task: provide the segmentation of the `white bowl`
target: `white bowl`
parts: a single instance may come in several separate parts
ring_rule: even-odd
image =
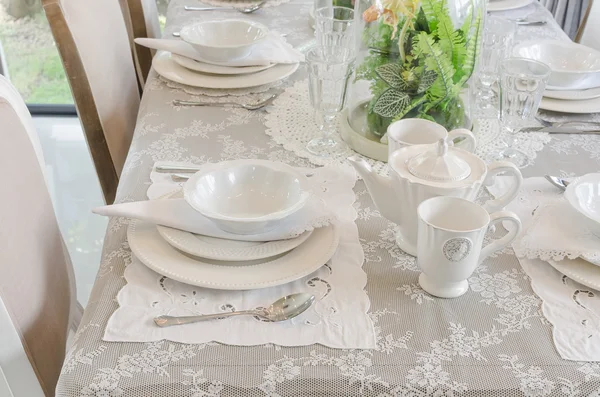
[[[180,32],[180,37],[186,42],[193,46],[196,51],[205,59],[209,61],[220,62],[224,62],[243,58],[249,55],[254,45],[267,37],[268,32],[268,28],[261,24],[249,21],[230,19],[231,20],[209,21],[196,23],[183,27]]]
[[[575,181],[568,185],[565,193],[565,197],[574,209],[595,223],[596,226],[600,226],[600,173],[592,173],[579,178]]]
[[[251,234],[268,231],[276,226],[278,221],[300,210],[309,198],[308,180],[305,176],[285,164],[264,160],[237,160],[208,165],[191,177],[183,187],[185,201],[196,210],[211,220],[221,229],[235,234]]]
[[[515,47],[514,54],[516,56],[537,60],[548,65],[551,69],[551,74],[548,83],[548,88],[567,89],[583,89],[592,88],[600,86],[600,52],[588,47],[567,41],[549,40],[524,43]]]

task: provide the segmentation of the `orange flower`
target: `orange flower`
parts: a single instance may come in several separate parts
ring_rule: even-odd
[[[393,28],[392,40],[395,36],[397,31],[398,18],[395,12],[389,9],[385,8],[381,9],[378,5],[373,5],[363,12],[363,20],[368,23],[375,21],[381,16],[383,17],[382,22],[387,25]]]

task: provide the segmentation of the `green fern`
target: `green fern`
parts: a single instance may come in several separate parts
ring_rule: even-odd
[[[462,64],[461,73],[459,83],[462,86],[471,76],[474,70],[477,59],[479,57],[481,41],[482,17],[481,13],[479,13],[474,20],[472,35],[472,39],[467,42],[465,49],[465,58]]]
[[[455,70],[450,59],[440,46],[431,36],[423,32],[415,38],[413,46],[414,52],[424,59],[424,63],[428,69],[436,73],[438,77],[427,91],[426,94],[431,101],[429,108],[434,107],[450,95],[453,91],[454,82],[453,81]]]

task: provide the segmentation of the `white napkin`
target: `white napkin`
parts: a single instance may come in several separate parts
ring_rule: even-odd
[[[590,223],[583,216],[573,209],[564,197],[564,193],[549,183],[542,177],[526,178],[516,199],[505,208],[518,214],[523,224],[523,230],[521,234],[512,244],[516,254],[521,258],[549,260],[562,260],[566,258],[573,259],[579,257],[600,264],[600,230],[592,229]],[[496,198],[506,189],[507,179],[499,176],[496,184],[488,189]]]
[[[288,64],[302,62],[304,61],[304,55],[295,49],[278,34],[272,31],[266,39],[256,44],[250,54],[245,58],[224,62],[214,62],[206,59],[189,44],[181,40],[167,39],[137,38],[133,41],[138,44],[153,49],[166,51],[190,58],[202,62],[216,65],[233,67],[264,66],[274,63],[281,63]]]
[[[270,241],[294,238],[307,231],[330,224],[335,218],[334,214],[330,211],[322,199],[313,195],[301,210],[282,220],[279,226],[272,230],[264,233],[247,235],[235,234],[221,230],[211,221],[188,205],[185,200],[180,198],[168,199],[163,199],[117,204],[95,208],[93,212],[100,215],[124,217],[138,219],[198,234],[225,239],[248,241]]]

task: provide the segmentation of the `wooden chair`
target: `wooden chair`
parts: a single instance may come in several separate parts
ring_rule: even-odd
[[[577,33],[575,40],[574,41],[600,51],[600,0],[590,0],[587,9]]]
[[[37,134],[31,131],[32,121],[25,104],[14,88],[4,77],[0,76],[0,119],[2,123],[0,130],[0,168],[14,170],[17,163],[18,172],[7,172],[4,179],[3,193],[0,197],[0,240],[2,244],[0,252],[0,330],[0,396],[53,396],[65,355],[68,332],[76,311],[76,296],[72,266],[59,230],[42,169],[44,163]]]
[[[155,51],[145,47],[137,45],[133,42],[133,38],[160,38],[162,35],[159,23],[156,0],[120,0],[129,35],[135,65],[141,90],[143,89],[152,65],[152,61]]]
[[[61,0],[43,0],[42,3],[64,66],[82,125],[106,202],[111,204],[114,200],[119,178],[128,152],[135,126],[140,100],[138,84],[127,31],[121,8],[117,1]]]

